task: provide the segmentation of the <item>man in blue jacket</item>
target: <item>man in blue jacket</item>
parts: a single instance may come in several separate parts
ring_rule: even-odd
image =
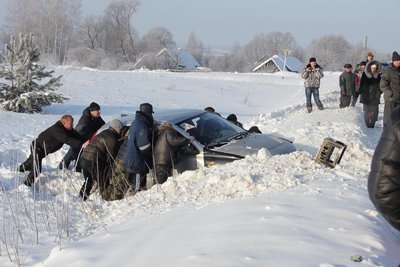
[[[129,180],[133,191],[136,192],[146,187],[146,175],[152,167],[151,161],[153,132],[154,123],[153,116],[153,108],[151,104],[147,103],[140,104],[139,110],[136,113],[135,118],[131,124],[128,140],[127,149],[127,154],[125,160],[125,170],[128,174]]]

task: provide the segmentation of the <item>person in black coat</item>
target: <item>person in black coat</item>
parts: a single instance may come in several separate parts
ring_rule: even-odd
[[[237,116],[234,114],[230,114],[226,119],[236,125],[242,128],[243,128],[243,124],[242,123],[238,121]]]
[[[351,103],[351,99],[355,92],[356,86],[355,79],[355,75],[352,71],[352,65],[348,63],[344,65],[344,70],[340,76],[339,78],[340,94],[340,102],[339,107],[342,108],[349,107]]]
[[[93,102],[86,108],[85,108],[81,116],[75,129],[80,135],[83,142],[91,139],[96,132],[100,128],[105,124],[104,120],[100,117],[100,107],[97,103]],[[79,155],[80,150],[73,147],[70,147],[68,151],[62,160],[59,165],[59,169],[68,168],[72,161],[76,161]],[[80,172],[80,166],[77,161],[76,166],[76,171]]]
[[[109,170],[115,161],[115,157],[117,154],[120,143],[118,142],[123,125],[121,121],[116,119],[110,122],[110,127],[96,135],[86,148],[84,149],[80,158],[80,163],[85,180],[79,193],[80,197],[85,201],[89,196],[94,182],[96,180],[101,194],[108,185],[109,181],[107,177]]]
[[[382,71],[380,83],[380,89],[383,93],[385,102],[384,107],[384,119],[383,117],[384,127],[390,115],[392,110],[396,107],[400,105],[400,56],[397,51],[394,51],[392,55],[392,63],[390,67]]]
[[[237,116],[234,114],[230,114],[226,119],[236,125],[244,129],[243,126],[243,124],[237,120]],[[246,131],[249,133],[262,133],[258,127],[257,126],[253,126],[248,130]]]
[[[164,123],[157,127],[157,136],[156,141],[153,152],[154,161],[155,165],[156,181],[160,185],[166,181],[168,177],[172,175],[173,164],[177,162],[178,157],[180,149],[189,144],[191,140],[184,137],[178,134],[172,127],[171,123]]]
[[[63,115],[59,121],[44,131],[40,133],[37,139],[32,142],[30,149],[31,153],[27,160],[18,167],[20,172],[30,171],[24,183],[25,185],[30,186],[34,183],[34,179],[40,174],[42,167],[42,161],[47,155],[58,151],[65,143],[77,149],[87,146],[88,142],[84,143],[81,141],[80,136],[73,128],[73,117],[70,115]]]
[[[393,227],[400,231],[400,107],[396,107],[391,113],[386,125],[383,130],[382,135],[376,147],[372,160],[370,173],[368,179],[368,191],[370,199],[376,208]]]
[[[378,118],[380,100],[382,92],[379,85],[381,78],[381,66],[379,62],[375,60],[368,62],[364,72],[362,74],[359,87],[360,101],[363,105],[365,123],[368,128],[374,128],[376,122]]]

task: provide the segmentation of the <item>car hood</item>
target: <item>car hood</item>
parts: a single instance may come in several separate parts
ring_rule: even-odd
[[[292,142],[288,140],[272,134],[262,134],[253,133],[246,135],[243,139],[235,140],[223,146],[210,149],[214,151],[232,154],[237,155],[243,157],[257,153],[262,148],[266,149],[269,155],[286,154],[295,151],[295,147]]]

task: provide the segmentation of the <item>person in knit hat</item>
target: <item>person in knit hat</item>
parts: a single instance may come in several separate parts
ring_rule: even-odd
[[[79,195],[84,201],[89,197],[92,188],[95,181],[96,181],[101,195],[106,188],[107,188],[110,181],[107,170],[112,167],[122,141],[120,141],[121,133],[124,126],[120,120],[114,119],[109,123],[109,128],[101,132],[97,135],[94,138],[83,151],[79,161],[80,163],[85,180],[80,190]]]
[[[318,108],[318,109],[322,110],[324,109],[322,104],[319,98],[319,94],[320,80],[324,75],[322,69],[322,67],[317,64],[316,59],[314,56],[309,59],[309,63],[305,68],[301,76],[305,80],[304,84],[306,97],[306,104],[307,110],[309,113],[312,111],[311,96],[312,94],[315,102]]]
[[[105,124],[104,120],[100,117],[101,111],[100,105],[93,101],[87,108],[85,108],[81,116],[75,129],[80,135],[83,142],[85,142],[92,139],[99,128],[100,128]],[[79,155],[80,149],[75,149],[77,148],[70,147],[68,151],[62,160],[59,164],[59,169],[68,168],[71,162],[75,160],[75,170],[80,172],[80,166],[78,161],[77,163],[77,159]]]
[[[384,111],[384,117],[383,121],[385,126],[390,116],[390,114],[395,107],[399,106],[400,102],[400,56],[398,52],[394,51],[392,55],[392,61],[391,66],[383,71],[381,76],[380,85],[380,89],[383,93],[385,102]]]

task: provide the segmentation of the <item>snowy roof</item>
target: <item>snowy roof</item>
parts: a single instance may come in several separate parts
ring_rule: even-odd
[[[190,52],[188,50],[177,48],[178,49],[164,48],[156,55],[158,56],[163,54],[166,53],[177,63],[178,67],[180,67],[192,69],[199,67],[200,67],[200,65]]]
[[[290,56],[286,57],[286,64],[285,61],[285,57],[281,55],[275,55],[270,58],[264,61],[252,70],[254,71],[252,72],[256,71],[263,66],[269,62],[272,61],[280,71],[284,71],[284,63],[285,65],[285,69],[286,71],[299,72],[303,66],[303,64],[298,58]]]

